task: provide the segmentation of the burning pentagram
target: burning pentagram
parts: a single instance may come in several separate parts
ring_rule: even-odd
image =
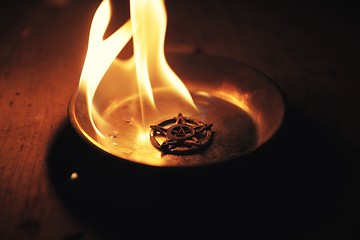
[[[188,154],[198,152],[206,147],[210,142],[212,135],[211,126],[212,128],[213,124],[205,124],[197,120],[192,119],[185,117],[180,113],[175,117],[163,120],[155,125],[150,125],[150,138],[152,145],[164,153],[181,155],[182,154]],[[161,144],[160,140],[164,140]]]

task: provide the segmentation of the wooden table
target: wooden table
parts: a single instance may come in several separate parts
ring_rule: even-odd
[[[25,1],[0,6],[0,147],[0,239],[123,239],[124,235],[140,235],[166,239],[217,236],[221,239],[358,239],[359,202],[359,109],[359,17],[354,5],[341,4],[304,1],[291,4],[285,1],[263,1],[252,3],[245,1],[166,1],[169,20],[166,51],[173,51],[216,55],[245,63],[263,72],[275,81],[284,92],[287,102],[286,116],[283,129],[275,139],[253,156],[253,163],[241,163],[215,170],[191,173],[191,181],[195,181],[195,186],[180,177],[181,173],[134,170],[126,164],[110,163],[99,164],[98,160],[84,161],[97,155],[75,135],[67,120],[67,104],[77,87],[85,54],[90,23],[99,1],[66,1],[62,4],[55,4],[50,1]],[[128,18],[128,1],[116,1],[116,19],[120,22]],[[79,173],[78,179],[72,181],[70,177],[73,172]],[[156,182],[170,179],[168,184]]]

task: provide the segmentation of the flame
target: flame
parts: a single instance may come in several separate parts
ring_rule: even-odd
[[[85,92],[87,103],[89,116],[94,129],[96,130],[98,134],[102,135],[101,133],[95,125],[93,118],[93,110],[92,103],[96,90],[104,75],[116,57],[130,39],[132,35],[131,32],[131,22],[127,21],[125,24],[109,37],[104,40],[103,37],[110,20],[111,12],[110,4],[109,0],[104,0],[99,6],[95,14],[91,25],[89,37],[88,48],[80,78],[79,89]]]
[[[88,43],[88,47],[80,79],[77,97],[83,110],[83,104],[87,106],[87,111],[79,113],[79,119],[84,120],[91,129],[87,128],[84,134],[91,134],[90,138],[95,139],[94,143],[105,147],[107,151],[123,158],[130,158],[136,161],[158,166],[170,164],[164,161],[163,154],[152,147],[149,138],[149,127],[156,122],[176,115],[180,112],[187,116],[200,116],[206,119],[206,114],[214,108],[215,97],[225,100],[252,114],[251,110],[248,106],[248,95],[233,88],[224,86],[223,90],[203,89],[197,92],[193,89],[193,96],[197,98],[196,106],[192,97],[185,85],[169,65],[166,59],[164,50],[167,22],[167,18],[164,0],[130,0],[130,19],[108,37],[103,38],[111,18],[111,7],[110,0],[103,0],[96,11],[91,24]],[[133,55],[126,60],[116,58],[131,40],[133,44]]]
[[[136,76],[138,92],[132,94],[138,96],[140,100],[142,121],[146,118],[145,110],[151,109],[156,112],[156,102],[153,93],[154,88],[161,89],[159,88],[167,89],[170,95],[175,95],[181,98],[184,103],[196,109],[194,102],[189,92],[184,84],[173,71],[168,64],[165,57],[164,48],[167,20],[165,5],[163,0],[130,0],[130,14],[131,18],[108,38],[104,39],[104,35],[110,21],[111,15],[111,5],[109,0],[103,0],[96,11],[91,24],[87,51],[79,83],[79,91],[85,95],[88,109],[88,114],[93,128],[99,136],[103,136],[97,125],[106,123],[93,103],[96,92],[103,78],[120,53],[131,39],[133,40],[134,52],[133,56],[127,60],[118,61],[117,63],[128,72],[134,71]],[[131,83],[125,81],[132,79],[118,79],[126,85]]]

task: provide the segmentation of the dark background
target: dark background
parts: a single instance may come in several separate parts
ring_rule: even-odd
[[[0,12],[0,239],[117,239],[133,237],[193,239],[215,237],[219,239],[358,239],[359,213],[359,116],[359,15],[355,3],[331,1],[167,1],[168,25],[165,51],[215,55],[243,62],[263,72],[278,84],[286,98],[286,114],[283,125],[274,138],[254,153],[239,161],[197,169],[155,169],[110,159],[85,144],[73,131],[67,120],[67,107],[70,97],[76,90],[85,54],[90,22],[100,1],[75,0],[71,1],[24,1],[2,1]],[[128,2],[113,1],[115,16],[110,29],[120,26],[128,17]],[[69,178],[72,172],[78,172],[79,178],[73,181]]]

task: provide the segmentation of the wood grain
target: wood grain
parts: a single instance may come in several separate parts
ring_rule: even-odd
[[[330,3],[326,5],[316,2],[295,2],[291,4],[285,1],[251,3],[246,1],[178,1],[168,0],[167,5],[169,21],[165,50],[217,55],[243,62],[261,71],[273,79],[284,92],[293,123],[292,127],[298,126],[306,132],[300,154],[304,157],[304,162],[295,166],[297,174],[289,183],[289,189],[282,192],[277,203],[270,209],[269,213],[248,228],[229,231],[229,237],[252,239],[276,238],[293,239],[357,239],[354,229],[360,212],[359,203],[358,151],[359,143],[359,76],[358,65],[359,47],[358,16],[352,5]],[[48,1],[21,1],[17,4],[1,5],[0,26],[0,188],[0,239],[120,239],[123,230],[95,227],[86,221],[88,215],[75,213],[64,199],[67,185],[60,186],[51,180],[57,174],[55,169],[49,169],[49,156],[52,144],[67,121],[67,104],[77,85],[85,54],[89,28],[92,17],[100,1],[89,1],[77,0],[54,6]],[[128,17],[127,1],[116,1],[117,21],[121,22]],[[185,220],[178,232],[172,232],[172,239],[181,234],[189,234]],[[159,236],[163,231],[159,225],[159,232],[154,230],[148,235]],[[70,178],[71,170],[63,172],[59,169],[59,175],[67,173]],[[285,149],[291,143],[281,142]],[[139,224],[138,232],[146,228]],[[204,228],[204,237],[210,229]]]

